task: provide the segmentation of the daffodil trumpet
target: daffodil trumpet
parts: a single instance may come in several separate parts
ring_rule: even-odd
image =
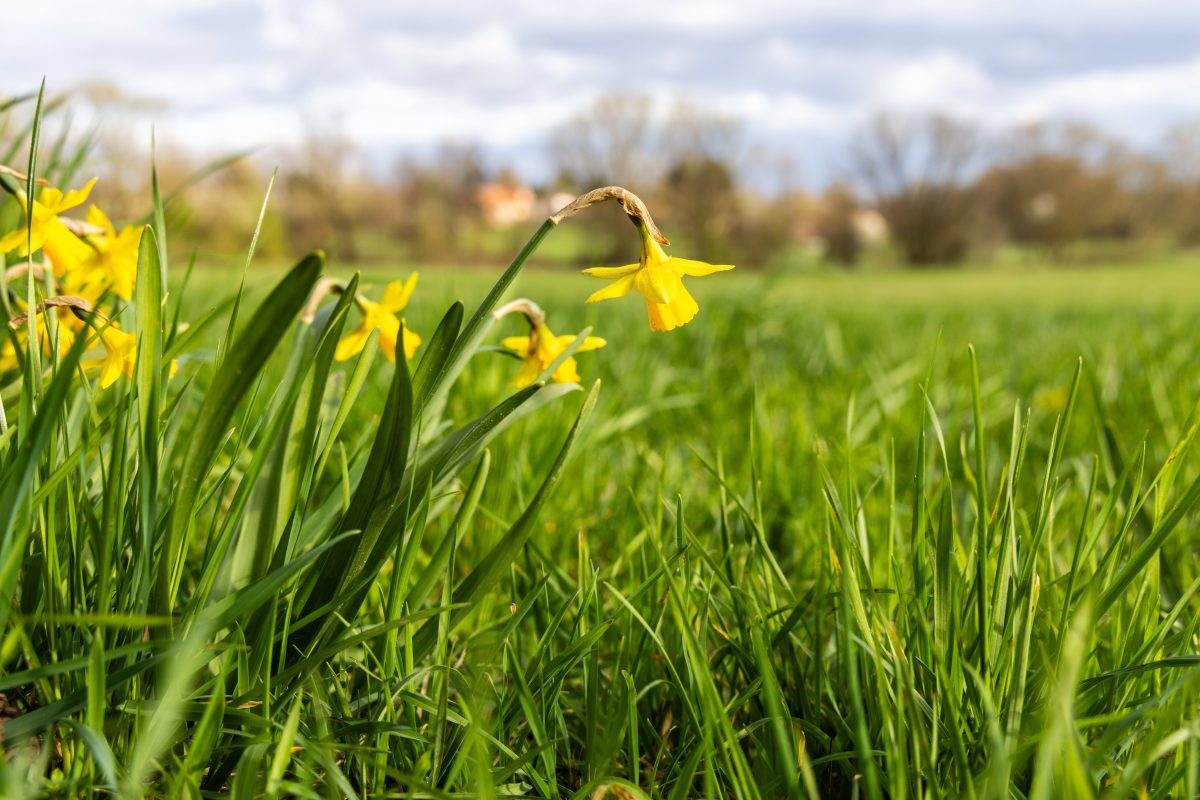
[[[522,360],[523,364],[511,383],[518,389],[549,379],[556,383],[575,384],[581,382],[574,354],[599,349],[607,344],[603,338],[588,335],[591,329],[587,328],[578,335],[555,335],[546,324],[544,311],[530,299],[518,299],[494,311],[494,317],[498,319],[510,313],[521,313],[530,326],[530,333],[526,336],[505,337],[501,343],[503,350]]]

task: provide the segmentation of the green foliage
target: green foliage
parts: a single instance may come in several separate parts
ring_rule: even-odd
[[[0,783],[4,796],[137,796],[930,797],[1197,796],[1200,784],[1200,586],[1198,525],[1196,272],[1167,265],[1131,272],[805,277],[732,275],[696,288],[701,315],[673,334],[651,334],[640,301],[584,307],[585,278],[524,272],[524,261],[553,227],[541,228],[506,273],[428,273],[409,317],[427,336],[414,365],[385,363],[373,339],[353,363],[333,362],[362,275],[305,322],[298,317],[325,264],[314,255],[272,280],[254,271],[230,298],[238,270],[181,277],[168,269],[161,199],[156,227],[142,236],[136,297],[121,317],[139,336],[134,374],[101,391],[77,365],[86,341],[3,387],[7,429],[0,437],[0,689],[5,695]],[[496,304],[516,289],[537,298],[558,329],[595,330],[610,342],[587,363],[606,387],[538,386],[512,391],[513,362],[490,353]]]

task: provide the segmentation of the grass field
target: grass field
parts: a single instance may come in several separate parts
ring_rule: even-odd
[[[413,797],[1200,797],[1200,464],[1192,444],[1200,395],[1200,264],[1183,259],[1139,268],[788,275],[729,273],[691,281],[701,315],[677,332],[651,333],[640,299],[582,305],[599,282],[565,271],[525,270],[507,296],[537,300],[557,334],[591,328],[608,346],[578,356],[583,391],[541,390],[505,407],[518,361],[485,349],[437,391],[435,328],[455,298],[471,313],[500,271],[424,269],[405,318],[424,339],[411,381],[368,346],[366,361],[337,364],[305,333],[358,324],[357,312],[293,323],[306,276],[252,267],[232,338],[227,327],[237,270],[198,270],[185,291],[173,261],[166,318],[214,321],[192,338],[166,333],[163,355],[180,361],[171,381],[160,359],[105,392],[62,378],[32,397],[7,395],[2,525],[16,606],[3,612],[0,690],[7,694],[5,795]],[[362,275],[369,297],[410,270],[400,266]],[[487,333],[484,346],[523,332],[512,317]]]

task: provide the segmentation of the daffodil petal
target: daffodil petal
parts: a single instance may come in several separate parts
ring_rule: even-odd
[[[517,388],[523,388],[534,383],[541,372],[542,368],[537,358],[530,358],[524,362],[521,369],[514,378],[513,385]]]
[[[0,254],[9,252],[19,247],[23,247],[29,239],[29,234],[27,228],[23,226],[22,227],[7,234],[0,238]],[[40,244],[35,231],[34,238],[35,250]]]
[[[53,213],[57,213],[62,205],[64,197],[64,193],[59,189],[54,187],[46,186],[39,193],[36,203],[41,205]]]
[[[668,262],[668,266],[679,274],[696,277],[702,277],[715,273],[734,269],[734,265],[715,265],[700,261],[674,257]]]
[[[106,214],[97,206],[93,205],[89,207],[86,217],[87,222],[97,227],[104,229],[104,235],[110,239],[116,238],[116,233],[114,227]]]
[[[387,286],[379,304],[386,310],[394,313],[404,309],[407,305],[415,288],[419,274],[414,272],[406,281],[394,281]]]
[[[341,339],[336,347],[334,357],[338,361],[345,361],[361,352],[365,345],[373,329],[363,326],[359,326]]]
[[[588,336],[584,341],[576,350],[575,352],[584,352],[601,348],[607,344],[606,340],[600,337]]]
[[[529,336],[514,336],[501,339],[501,346],[515,353],[523,358],[527,356],[529,352]]]
[[[122,371],[122,358],[110,355],[104,359],[98,379],[101,388],[107,388],[113,384],[119,377]]]
[[[559,383],[578,383],[580,380],[575,359],[573,358],[567,358],[556,368],[551,377],[552,381]]]
[[[69,230],[56,217],[45,225],[45,239],[40,246],[50,261],[56,276],[60,276],[69,271],[77,269],[91,258],[95,252],[85,242]]]
[[[620,278],[635,272],[641,267],[641,263],[636,263],[623,266],[613,267],[595,267],[582,270],[583,273],[595,277],[605,279],[613,279]]]
[[[415,354],[422,341],[420,336],[405,326],[403,329],[403,344],[406,360],[411,360]]]
[[[680,276],[661,265],[651,263],[633,275],[635,289],[649,300],[661,304],[670,303],[682,289],[682,282]]]
[[[86,201],[98,179],[93,178],[81,188],[76,190],[71,190],[61,197],[61,201],[55,211],[57,213],[77,207]]]
[[[622,297],[628,294],[633,287],[636,274],[631,274],[617,280],[589,296],[586,301],[589,304],[604,300]]]

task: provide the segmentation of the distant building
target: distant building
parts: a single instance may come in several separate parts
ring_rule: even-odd
[[[533,212],[536,199],[534,192],[529,188],[519,184],[493,182],[484,184],[477,190],[475,198],[487,223],[494,227],[503,228],[512,226],[529,220]]]
[[[876,210],[867,208],[860,208],[853,213],[852,224],[859,243],[866,247],[878,246],[887,240],[889,233],[888,223],[881,213]]]

